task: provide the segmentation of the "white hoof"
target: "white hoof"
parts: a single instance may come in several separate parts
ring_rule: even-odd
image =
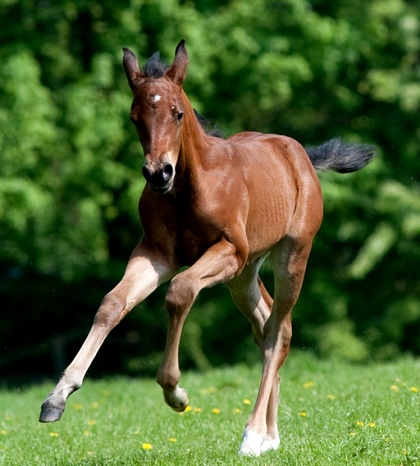
[[[263,452],[271,450],[276,450],[278,449],[280,445],[280,441],[279,437],[275,438],[272,438],[266,437],[262,443],[260,451]]]
[[[258,434],[247,428],[246,428],[244,432],[241,446],[239,450],[239,454],[245,456],[259,456],[262,450],[261,448],[263,444],[264,439],[262,435]]]
[[[166,402],[171,408],[177,412],[183,412],[186,408],[188,404],[188,398],[186,390],[177,386],[173,392],[164,392],[164,397]]]

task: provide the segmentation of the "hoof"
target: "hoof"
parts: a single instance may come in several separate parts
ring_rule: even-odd
[[[280,444],[280,440],[278,437],[274,438],[272,438],[266,437],[263,442],[260,450],[261,452],[265,452],[271,450],[276,450],[279,448]]]
[[[253,431],[249,429],[245,429],[241,446],[239,450],[239,456],[253,456],[257,457],[261,455],[262,449],[261,448],[264,440],[262,436]]]
[[[174,411],[180,413],[185,411],[188,405],[188,398],[185,403],[181,403],[177,405],[171,407]]]
[[[238,452],[239,456],[258,457],[260,456],[260,452],[258,450],[254,450],[251,448],[247,446],[243,447],[241,447]]]
[[[41,414],[40,412],[39,422],[46,423],[54,422],[60,420],[64,411],[64,410],[44,403],[41,408]]]
[[[187,392],[182,388],[177,387],[173,392],[167,393],[169,392],[164,392],[164,397],[165,401],[174,411],[179,412],[184,412],[188,405],[188,399]]]

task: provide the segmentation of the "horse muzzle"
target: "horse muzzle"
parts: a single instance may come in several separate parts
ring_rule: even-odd
[[[174,176],[174,167],[168,163],[161,168],[156,170],[153,170],[149,167],[147,165],[143,166],[142,171],[143,175],[146,180],[150,185],[153,191],[160,194],[168,192],[172,188]]]

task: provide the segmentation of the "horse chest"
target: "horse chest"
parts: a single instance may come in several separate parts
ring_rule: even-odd
[[[187,219],[179,225],[179,232],[177,242],[177,250],[180,261],[183,265],[191,265],[201,257],[209,247],[219,240],[220,236],[220,231],[214,223],[199,217],[194,216]]]

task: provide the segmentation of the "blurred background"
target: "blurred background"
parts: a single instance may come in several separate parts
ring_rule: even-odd
[[[178,40],[185,37],[191,62],[184,87],[194,107],[227,135],[246,129],[286,134],[309,146],[333,137],[376,145],[377,159],[362,171],[349,175],[320,173],[325,201],[325,216],[310,259],[304,287],[294,313],[294,347],[309,349],[318,355],[358,363],[395,358],[404,353],[420,355],[420,31],[420,0],[232,0],[119,0],[0,0],[0,382],[57,377],[76,353],[88,331],[101,299],[121,279],[128,257],[141,236],[136,206],[144,184],[141,174],[142,150],[128,116],[132,97],[121,65],[123,45],[134,50],[142,64],[158,49],[171,63]],[[260,356],[252,341],[250,325],[234,307],[224,285],[202,292],[186,323],[181,349],[181,367],[204,370],[217,365],[258,362]],[[154,375],[160,361],[166,333],[165,285],[134,310],[110,335],[88,373],[95,377],[107,374]],[[268,289],[272,289],[272,279],[268,263],[261,272]]]

